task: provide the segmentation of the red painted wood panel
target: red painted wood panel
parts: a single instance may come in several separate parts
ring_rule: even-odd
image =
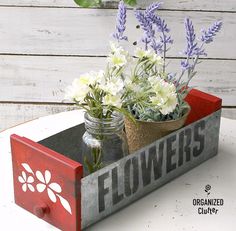
[[[66,157],[43,146],[26,138],[15,135],[11,135],[12,158],[13,168],[14,186],[15,202],[20,206],[62,230],[69,231],[77,231],[81,230],[81,191],[82,165]]]
[[[191,106],[191,110],[189,115],[185,123],[185,125],[187,125],[200,119],[220,109],[221,109],[222,105],[222,99],[221,99],[217,97],[198,90],[196,89],[192,89],[186,97],[185,99],[189,104]]]

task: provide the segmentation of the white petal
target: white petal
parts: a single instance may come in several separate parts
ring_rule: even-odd
[[[62,191],[61,186],[59,184],[55,183],[51,183],[49,186],[51,189],[58,193],[61,193]]]
[[[43,184],[40,183],[36,185],[37,191],[41,193],[42,192],[45,190],[46,186],[47,185]]]
[[[41,181],[42,183],[46,183],[44,178],[41,172],[40,171],[36,171],[36,176],[40,182]]]
[[[22,176],[18,176],[18,181],[21,183],[25,183],[25,181]]]
[[[50,171],[46,170],[45,173],[45,178],[46,182],[44,183],[48,184],[49,183],[51,179],[51,175]]]
[[[22,171],[22,176],[24,180],[25,182],[26,180],[26,175],[25,171]]]
[[[27,180],[27,183],[33,183],[34,182],[34,178],[31,176],[29,176]]]
[[[34,193],[35,189],[31,184],[28,184],[28,187],[32,193],[33,191]]]
[[[27,191],[27,187],[26,183],[22,185],[22,189],[25,193]]]
[[[55,203],[56,201],[57,200],[55,195],[53,191],[49,188],[47,190],[49,198],[51,199],[51,201]]]
[[[72,214],[71,208],[69,202],[65,199],[59,195],[57,193],[57,195],[59,198],[61,203],[66,210],[71,214]]]
[[[26,171],[33,174],[34,175],[33,171],[32,170],[28,164],[26,163],[22,163],[22,165],[25,169]]]

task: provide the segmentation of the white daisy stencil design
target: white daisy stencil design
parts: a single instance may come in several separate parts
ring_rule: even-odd
[[[50,183],[51,178],[51,174],[50,171],[46,170],[44,176],[40,171],[36,171],[36,175],[37,179],[42,183],[38,183],[36,187],[38,192],[43,192],[46,188],[47,192],[47,193],[52,202],[54,202],[54,204],[57,200],[56,195],[56,193],[61,193],[62,191],[61,186],[59,184],[52,182],[54,183]]]
[[[68,201],[60,195],[62,193],[62,189],[60,185],[59,184],[55,182],[51,182],[51,180],[52,176],[50,171],[49,170],[45,170],[44,174],[40,171],[36,171],[36,175],[33,171],[30,166],[26,163],[22,163],[21,165],[22,165],[25,171],[22,171],[21,176],[18,176],[18,180],[22,185],[22,189],[25,193],[26,192],[28,188],[31,192],[35,192],[35,187],[31,184],[35,183],[36,184],[36,188],[39,193],[47,192],[47,194],[50,200],[55,203],[57,202],[58,197],[63,207],[71,214],[72,214],[71,206],[70,205]],[[32,175],[28,176],[27,176],[26,172]],[[35,181],[35,180],[38,180],[37,185]]]
[[[22,171],[22,175],[20,176],[18,176],[18,180],[21,184],[22,182],[22,189],[25,193],[27,190],[27,188],[32,192],[36,191],[35,190],[35,189],[32,184],[34,182],[34,178],[31,176],[27,177],[26,173],[24,172],[26,171]]]

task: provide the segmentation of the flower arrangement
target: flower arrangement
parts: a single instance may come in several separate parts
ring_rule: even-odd
[[[168,51],[173,43],[173,40],[170,35],[170,30],[164,19],[163,19],[156,13],[162,3],[152,3],[145,11],[135,10],[135,16],[140,26],[143,31],[143,35],[140,41],[144,46],[135,49],[133,61],[133,66],[128,77],[130,80],[130,85],[133,89],[126,85],[126,94],[124,101],[129,100],[127,109],[137,120],[152,121],[164,121],[178,118],[183,116],[183,111],[187,106],[184,99],[188,91],[188,85],[190,81],[196,74],[195,68],[199,61],[199,57],[207,55],[204,49],[204,45],[212,42],[214,37],[220,30],[222,26],[221,20],[216,22],[206,30],[203,29],[199,39],[200,43],[196,41],[196,37],[192,21],[188,18],[185,19],[185,25],[187,45],[182,54],[186,56],[186,59],[181,61],[181,72],[179,75],[175,73],[171,73],[167,71],[166,56]],[[126,9],[124,3],[120,1],[117,19],[116,31],[112,36],[119,42],[122,40],[128,40],[127,36],[124,36],[126,17]],[[187,79],[185,82],[182,78],[187,74]],[[138,94],[139,96],[138,100],[134,100]],[[137,102],[132,104],[129,102]]]
[[[74,80],[73,84],[67,90],[66,97],[73,100],[78,106],[85,109],[92,116],[99,118],[108,118],[112,115],[113,111],[118,111],[123,113],[131,118],[147,121],[164,121],[178,118],[183,116],[183,111],[187,106],[184,99],[188,91],[188,85],[190,81],[196,74],[195,68],[199,61],[199,57],[207,55],[203,46],[212,42],[217,32],[219,32],[222,26],[221,20],[216,22],[206,30],[203,29],[200,37],[197,42],[192,21],[188,18],[185,19],[185,26],[187,43],[186,49],[181,53],[187,57],[180,62],[181,70],[179,75],[175,73],[171,73],[167,71],[166,57],[168,51],[173,43],[168,26],[165,21],[156,13],[162,3],[152,3],[145,11],[135,10],[135,16],[140,26],[143,31],[143,35],[140,41],[143,45],[135,49],[133,58],[128,52],[124,50],[120,44],[121,41],[128,41],[128,37],[124,34],[126,27],[126,6],[122,0],[119,4],[117,17],[116,30],[113,34],[113,37],[118,43],[110,42],[111,51],[107,59],[107,66],[105,71],[94,72],[94,71],[81,75],[80,78]],[[182,79],[187,74],[187,81]]]
[[[125,97],[125,85],[126,81],[122,78],[122,74],[127,63],[129,58],[127,52],[122,48],[117,46],[113,43],[111,43],[111,52],[107,59],[107,66],[105,71],[101,70],[97,72],[93,71],[83,74],[78,78],[74,79],[72,85],[68,86],[66,90],[65,98],[74,101],[77,106],[84,109],[91,116],[100,119],[111,118],[113,113],[113,112],[117,111],[127,116],[132,119],[132,116],[125,110],[126,106],[125,105],[129,103],[128,101],[124,102],[123,98]]]
[[[121,42],[127,42],[128,38],[125,34],[126,27],[127,11],[124,1],[120,1],[118,9],[116,24],[116,30],[112,35],[116,42],[110,42],[110,52],[107,58],[106,68],[97,72],[92,71],[81,76],[73,81],[72,85],[67,88],[66,93],[66,98],[72,100],[81,108],[85,109],[90,116],[102,120],[113,118],[114,113],[118,112],[124,115],[133,121],[154,123],[153,128],[161,131],[165,125],[154,128],[159,122],[173,121],[177,121],[176,125],[171,125],[171,129],[167,128],[168,132],[160,132],[162,136],[167,134],[183,126],[188,113],[190,109],[188,105],[184,100],[189,91],[189,83],[196,74],[196,65],[200,63],[199,58],[206,55],[205,46],[213,41],[215,36],[220,30],[222,26],[222,21],[217,21],[207,29],[202,29],[200,37],[197,39],[192,21],[187,17],[184,23],[186,34],[186,47],[182,53],[185,57],[180,63],[180,74],[176,73],[168,72],[167,58],[167,53],[174,42],[170,34],[170,30],[166,22],[156,13],[163,3],[153,3],[144,10],[135,10],[135,16],[143,33],[133,54],[129,54],[121,45]],[[154,130],[154,137],[148,137],[137,138],[137,136],[142,136],[145,130],[145,126],[140,126],[139,130],[133,125],[126,123],[126,132],[128,137],[129,148],[131,145],[129,139],[136,139],[133,151],[151,142],[160,137]],[[145,136],[149,136],[150,131],[146,129]],[[101,152],[98,159],[95,154],[95,158],[100,160]],[[139,139],[143,139],[141,143]]]

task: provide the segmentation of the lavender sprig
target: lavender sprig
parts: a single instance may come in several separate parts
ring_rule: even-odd
[[[136,10],[135,12],[135,16],[139,23],[141,27],[144,31],[144,36],[142,38],[142,43],[143,41],[145,43],[145,47],[146,51],[148,49],[148,45],[155,37],[155,30],[153,30],[152,22],[150,20],[144,13],[139,10]]]
[[[203,45],[212,42],[214,37],[215,36],[217,32],[219,32],[222,26],[222,22],[220,21],[215,22],[207,31],[205,30],[200,30],[202,31],[202,35],[200,40],[202,43],[199,48],[197,42],[195,42],[196,35],[195,34],[193,25],[189,18],[185,19],[185,24],[187,43],[187,48],[184,52],[184,54],[188,56],[187,57],[185,61],[181,61],[181,64],[182,72],[179,78],[178,83],[179,83],[181,79],[185,72],[186,70],[188,74],[188,80],[186,84],[187,87],[190,81],[196,73],[195,68],[195,66],[199,63],[198,60],[201,55],[208,55],[204,52]],[[192,64],[190,64],[190,61],[192,61]]]
[[[195,66],[193,63],[192,65],[189,63],[191,59],[195,57],[195,59],[199,57],[201,55],[206,55],[204,51],[204,49],[202,49],[202,45],[199,47],[196,41],[196,37],[192,21],[188,18],[186,18],[185,21],[186,38],[187,42],[187,47],[183,53],[187,56],[186,60],[181,62],[182,73],[180,79],[186,70],[188,70],[189,75],[190,74],[190,70],[195,67],[196,63]]]
[[[128,38],[127,36],[124,36],[124,32],[126,28],[126,7],[123,1],[120,1],[118,8],[117,20],[116,27],[116,32],[112,34],[113,38],[114,38],[118,40],[118,42],[122,40],[126,40],[127,42]]]
[[[172,37],[166,34],[170,32],[170,30],[165,22],[165,20],[163,20],[157,15],[155,13],[156,10],[159,9],[162,4],[162,2],[160,3],[154,3],[149,6],[144,12],[142,12],[138,10],[134,13],[141,27],[144,31],[144,35],[141,41],[145,43],[145,47],[146,51],[148,49],[148,45],[158,54],[163,54],[164,65],[163,66],[163,72],[165,72],[165,61],[167,49],[167,45],[173,43]],[[160,39],[157,39],[156,34],[156,32],[160,32],[161,34],[159,38]]]
[[[152,46],[155,52],[161,54],[161,53],[166,51],[166,46],[169,43],[173,43],[173,41],[170,36],[169,36],[166,34],[170,32],[170,30],[165,22],[165,20],[162,20],[159,16],[155,15],[149,15],[149,18],[155,26],[157,31],[157,32],[161,32],[160,41],[158,42],[156,47],[154,46]],[[165,48],[163,48],[164,46]]]
[[[181,61],[181,66],[183,70],[188,70],[192,68],[194,66],[192,65],[188,62],[186,61],[188,60],[183,60],[185,61]]]
[[[202,42],[207,44],[213,41],[213,39],[217,32],[219,32],[222,27],[223,24],[222,21],[216,21],[213,25],[208,28],[208,30],[204,30],[204,29],[201,30],[202,32],[201,40]]]
[[[168,50],[167,46],[169,45],[167,44],[172,44],[173,42],[173,40],[170,35],[167,34],[170,32],[170,31],[164,19],[162,19],[158,16],[154,14],[150,14],[149,17],[152,22],[156,27],[157,32],[159,32],[161,33],[160,37],[160,41],[156,42],[158,41],[153,40],[152,44],[151,42],[151,47],[153,48],[156,53],[161,54],[163,53],[163,57],[164,63],[163,68],[163,72],[165,72],[165,65],[166,53]]]
[[[189,82],[196,73],[194,71],[196,65],[198,61],[199,56],[202,55],[206,55],[204,51],[204,49],[202,49],[203,45],[203,44],[199,47],[197,42],[195,41],[196,39],[196,37],[192,21],[188,18],[186,18],[185,21],[186,38],[187,42],[187,47],[183,53],[187,56],[186,60],[182,61],[181,60],[181,65],[182,71],[180,76],[178,80],[178,84],[186,71],[188,71],[188,77],[187,86]],[[194,63],[190,64],[190,62],[192,59]]]
[[[205,55],[204,50],[200,47],[198,47],[198,45],[196,41],[195,42],[196,36],[194,30],[194,28],[192,22],[189,18],[186,18],[185,21],[186,36],[187,42],[187,47],[185,51],[184,52],[185,56],[186,54],[189,58],[195,55]]]
[[[161,2],[159,3],[157,2],[152,4],[148,6],[144,12],[139,11],[141,10],[136,10],[135,13],[135,15],[141,27],[144,31],[144,35],[141,41],[145,43],[145,48],[147,51],[148,47],[149,42],[150,44],[150,46],[155,50],[161,50],[161,47],[159,43],[158,45],[155,36],[155,31],[153,27],[153,22],[152,18],[155,17],[155,11],[158,10],[163,3]]]
[[[163,42],[158,42],[157,40],[153,40],[150,45],[151,47],[155,52],[155,53],[159,54],[163,53]]]
[[[173,39],[171,38],[172,37],[166,34],[170,32],[170,30],[165,22],[165,20],[160,18],[161,17],[155,17],[156,19],[155,18],[154,22],[157,28],[158,33],[159,32],[161,32],[160,41],[160,42],[163,46],[164,47],[163,52],[165,53],[167,50],[167,44],[171,44],[173,43]]]
[[[160,6],[164,3],[162,2],[158,3],[158,2],[154,3],[153,3],[147,7],[145,11],[145,15],[147,15],[154,14],[156,10],[160,8]]]

